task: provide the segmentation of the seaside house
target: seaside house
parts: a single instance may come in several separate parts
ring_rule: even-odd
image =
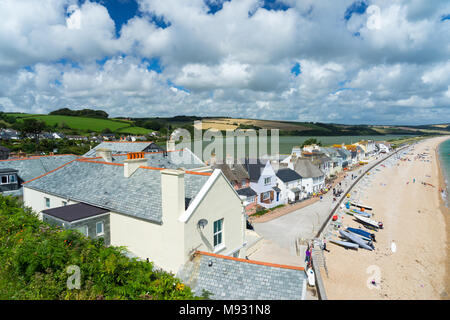
[[[246,219],[241,200],[239,196],[220,170],[205,172],[177,169],[166,169],[149,166],[150,161],[142,152],[127,154],[127,158],[122,162],[107,162],[100,159],[76,159],[55,170],[24,184],[24,203],[36,212],[44,220],[58,224],[66,228],[76,229],[93,238],[103,237],[108,245],[126,246],[130,256],[152,260],[157,267],[176,273],[186,263],[190,260],[192,253],[198,250],[211,253],[244,258],[246,253],[245,230]]]
[[[384,141],[378,141],[377,140],[376,145],[377,152],[382,153],[389,153],[390,151],[390,144]]]
[[[211,168],[221,170],[227,179],[239,195],[241,198],[247,214],[251,214],[256,209],[257,205],[257,194],[250,186],[250,177],[248,173],[242,164],[231,161],[225,161],[228,163],[219,164],[215,163],[212,157]]]
[[[308,159],[304,158],[298,158],[294,156],[290,159],[288,164],[288,168],[294,170],[301,176],[302,180],[301,186],[303,195],[303,198],[309,197],[315,193],[319,192],[325,188],[325,174],[316,166]]]
[[[243,166],[247,172],[250,179],[250,187],[256,192],[257,200],[257,204],[267,208],[272,208],[283,203],[283,199],[281,197],[281,189],[277,185],[277,177],[270,161],[266,161],[264,165],[261,159],[255,160],[244,159]]]
[[[326,176],[330,177],[332,175],[336,176],[337,175],[342,171],[342,167],[343,159],[341,155],[336,149],[332,148],[328,148],[322,147],[321,150],[330,160],[329,168],[328,173],[329,171],[329,175]],[[321,167],[319,167],[321,170],[325,172]]]
[[[302,177],[295,171],[289,168],[280,168],[276,173],[277,180],[278,184],[278,188],[281,190],[280,195],[281,193],[281,198],[284,203],[291,203],[296,202],[302,199]]]
[[[344,148],[334,148],[340,155],[340,156],[342,160],[341,166],[343,170],[347,168],[351,165],[351,152],[348,150]]]
[[[355,144],[356,145],[363,149],[364,154],[364,158],[366,158],[376,153],[376,146],[374,141],[372,140],[362,140]]]

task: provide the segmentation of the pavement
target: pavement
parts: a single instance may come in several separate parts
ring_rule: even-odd
[[[300,209],[266,222],[262,223],[253,223],[254,231],[261,236],[264,240],[257,250],[253,252],[249,259],[258,260],[276,263],[283,261],[287,262],[295,259],[295,264],[300,263],[305,267],[304,257],[305,245],[300,248],[296,248],[296,241],[299,239],[310,239],[314,238],[321,227],[327,221],[330,214],[337,203],[341,198],[346,196],[348,189],[352,183],[351,175],[353,174],[358,176],[366,172],[369,167],[379,160],[374,158],[366,165],[353,171],[349,171],[346,178],[341,181],[341,186],[344,191],[340,198],[336,198],[336,202],[333,202],[334,195],[330,191],[323,196],[322,200]],[[361,185],[361,180],[352,191],[355,194],[363,190],[357,188]],[[355,198],[353,193],[351,198]]]

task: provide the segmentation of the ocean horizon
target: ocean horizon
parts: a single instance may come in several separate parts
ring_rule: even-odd
[[[439,160],[441,165],[442,171],[446,185],[446,190],[440,195],[442,196],[447,207],[450,207],[450,198],[449,200],[450,188],[449,184],[450,182],[450,138],[440,144],[438,152],[439,154]]]

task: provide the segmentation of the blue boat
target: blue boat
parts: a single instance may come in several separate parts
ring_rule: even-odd
[[[375,234],[373,234],[369,232],[365,231],[361,229],[348,227],[346,230],[350,232],[358,235],[362,237],[367,240],[371,240],[376,241],[375,238]]]

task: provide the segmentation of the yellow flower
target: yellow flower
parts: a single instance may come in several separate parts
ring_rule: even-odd
[[[176,286],[176,290],[182,291],[183,289],[184,291],[184,284],[180,283],[179,282]]]

